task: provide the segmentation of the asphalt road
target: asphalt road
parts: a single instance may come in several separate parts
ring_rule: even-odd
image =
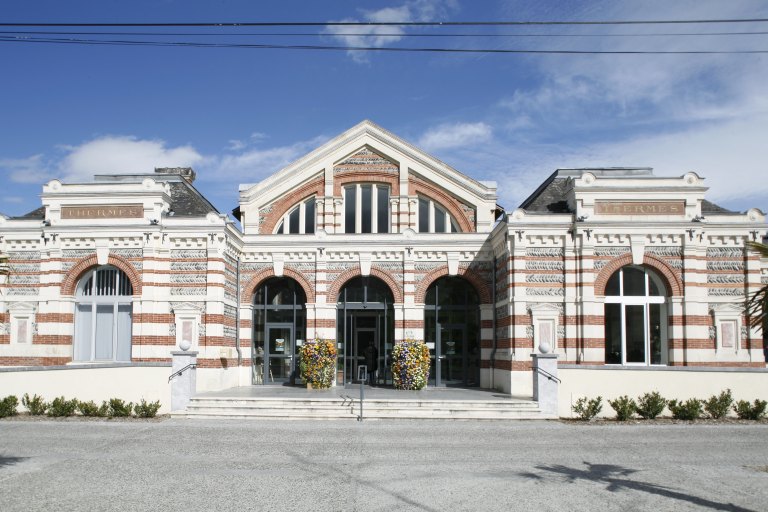
[[[579,425],[550,422],[504,422],[382,421],[352,422],[167,420],[159,422],[110,422],[0,421],[0,511],[163,511],[270,510],[283,511],[504,510],[569,511],[576,510],[689,510],[768,511],[768,425]]]

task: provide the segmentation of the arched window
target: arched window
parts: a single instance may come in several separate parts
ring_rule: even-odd
[[[274,277],[263,282],[255,292],[253,304],[253,384],[294,381],[298,364],[297,359],[298,348],[305,338],[306,326],[306,315],[305,310],[306,296],[303,289],[295,280],[285,277]]]
[[[280,234],[311,234],[315,232],[316,217],[315,212],[315,197],[311,197],[297,205],[286,213],[278,225],[275,233]]]
[[[478,386],[480,381],[480,315],[478,294],[472,285],[462,278],[446,276],[439,279],[430,285],[425,296],[424,319],[424,340],[430,348],[431,363],[430,382],[437,386]]]
[[[355,184],[344,187],[344,233],[390,233],[390,219],[389,186],[382,184]]]
[[[435,233],[458,232],[458,225],[456,221],[443,206],[429,198],[419,197],[418,202],[418,231],[422,233]]]
[[[133,290],[130,281],[123,270],[107,265],[95,268],[84,275],[79,282],[76,291],[76,309],[74,355],[74,361],[131,361],[132,300]]]
[[[662,365],[667,364],[668,354],[666,287],[658,275],[646,268],[635,266],[625,266],[613,274],[607,282],[605,294],[605,364],[641,364]]]

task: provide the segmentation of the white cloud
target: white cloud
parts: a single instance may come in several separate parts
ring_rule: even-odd
[[[15,183],[32,184],[39,184],[49,180],[54,176],[47,170],[47,165],[42,154],[38,154],[24,159],[0,159],[0,170],[8,174],[11,181]]]
[[[442,124],[427,131],[419,140],[419,146],[428,151],[442,150],[446,149],[464,147],[487,142],[492,138],[492,127],[482,122],[475,123],[462,123]]]
[[[78,181],[87,180],[96,174],[144,173],[152,172],[155,167],[179,167],[194,166],[204,161],[204,157],[194,148],[189,145],[168,148],[163,140],[146,140],[131,136],[102,136],[77,146],[68,146],[63,148],[67,153],[58,166],[60,173],[66,181]]]
[[[412,0],[398,6],[388,7],[373,11],[361,11],[363,21],[379,23],[418,22],[432,21],[444,18],[451,12],[457,10],[459,4],[454,0]],[[357,25],[350,26],[332,26],[327,28],[325,33],[345,45],[351,47],[368,47],[379,48],[391,45],[401,40],[406,31],[404,27],[397,26]],[[357,63],[368,63],[367,52],[350,50],[346,53]],[[348,23],[362,20],[356,18],[349,17],[335,21]]]

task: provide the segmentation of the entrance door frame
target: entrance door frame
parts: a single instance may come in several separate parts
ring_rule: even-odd
[[[264,371],[263,382],[276,383],[285,383],[295,381],[295,367],[296,359],[295,354],[296,348],[295,344],[296,342],[293,323],[266,323],[265,328],[266,333],[265,344]],[[289,332],[284,354],[289,354],[280,356],[271,353],[270,348],[270,330],[287,329]],[[288,360],[288,366],[289,372],[287,378],[279,377],[277,381],[271,376],[270,361],[272,358],[277,359]]]
[[[466,384],[468,380],[468,371],[469,367],[468,362],[469,357],[466,349],[467,339],[467,325],[459,323],[448,323],[446,324],[437,324],[439,328],[437,330],[436,337],[435,360],[435,378],[436,386],[444,386],[455,385],[462,386]],[[450,362],[448,358],[450,354],[443,354],[442,349],[442,334],[444,330],[460,330],[462,334],[462,348],[459,357],[453,357],[454,360],[459,360],[461,364],[461,373],[464,380],[450,380]],[[445,361],[448,371],[448,377],[443,383],[442,372],[442,366]]]

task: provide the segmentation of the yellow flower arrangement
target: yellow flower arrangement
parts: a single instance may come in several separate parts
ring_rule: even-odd
[[[331,387],[336,371],[336,359],[337,355],[336,344],[334,340],[328,340],[316,339],[307,341],[301,346],[300,353],[300,367],[301,377],[314,388],[319,389],[326,389]]]
[[[426,344],[420,340],[407,339],[400,342],[396,343],[392,351],[392,371],[394,386],[397,389],[408,390],[419,390],[425,388],[429,377],[430,365],[430,357],[429,350]]]

